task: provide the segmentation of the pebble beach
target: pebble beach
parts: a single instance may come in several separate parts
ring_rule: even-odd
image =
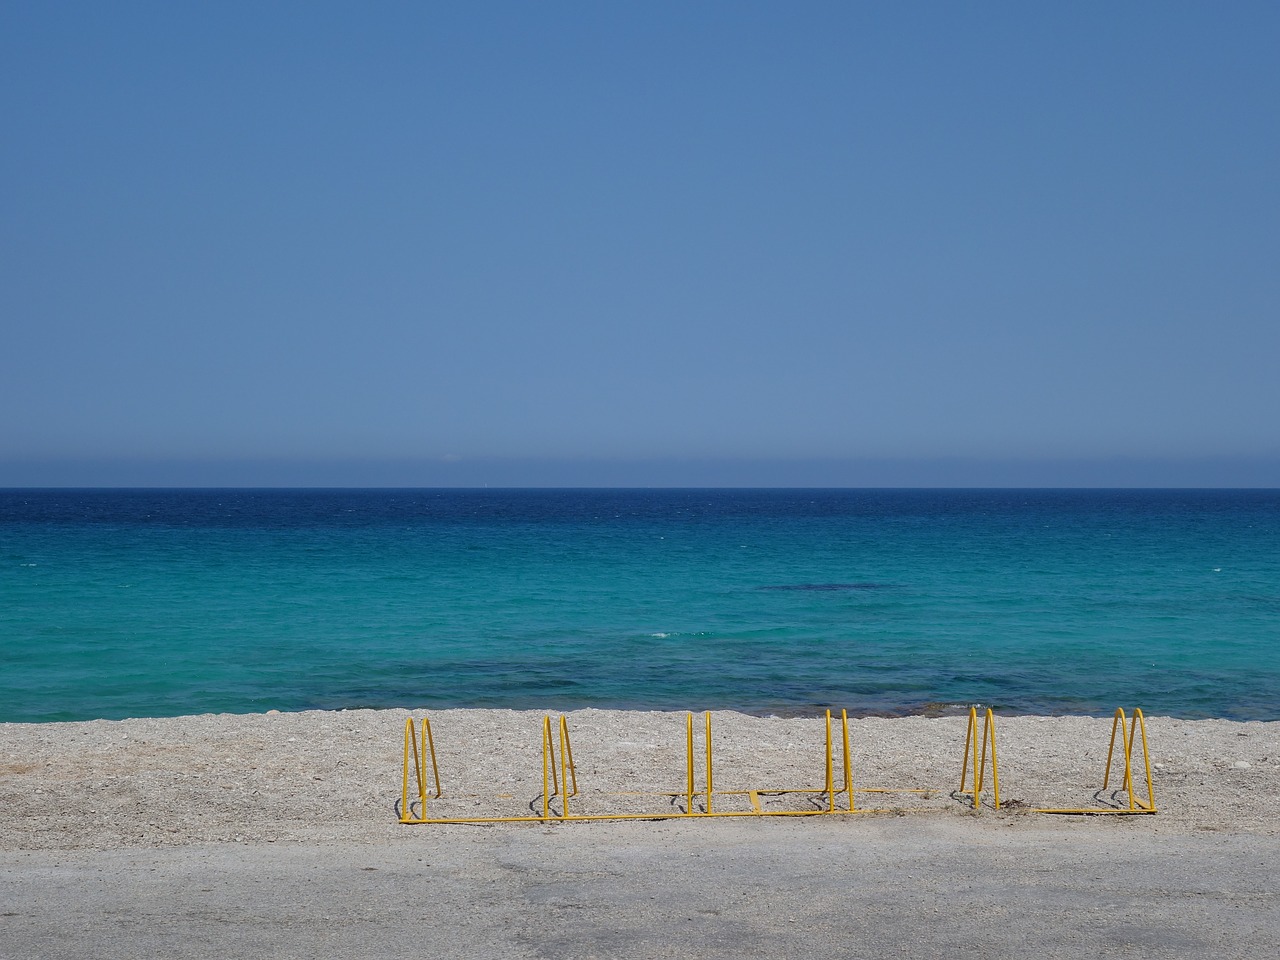
[[[449,826],[399,824],[405,719],[430,717],[443,797],[428,806],[432,817],[527,816],[538,810],[542,788],[541,729],[544,715],[558,725],[559,713],[492,710],[352,710],[0,726],[0,844],[5,850],[152,847],[225,842],[266,843],[394,841],[415,830],[449,830]],[[1101,791],[1112,726],[1110,718],[998,716],[997,743],[1002,810],[993,810],[989,766],[980,814],[958,796],[968,717],[850,718],[850,761],[857,807],[965,823],[980,815],[1017,829],[1039,808],[1125,807],[1118,745],[1109,790]],[[1190,721],[1157,716],[1145,718],[1157,813],[1125,829],[1183,833],[1212,830],[1274,835],[1280,794],[1280,722]],[[573,813],[671,812],[670,802],[657,795],[686,789],[685,713],[585,710],[566,713],[579,788]],[[822,718],[775,718],[716,711],[712,714],[714,781],[718,810],[750,809],[733,791],[823,788],[825,781],[825,725]],[[697,789],[704,789],[704,716],[695,714]],[[833,753],[836,783],[843,783],[840,723],[836,715]],[[802,796],[766,798],[764,809],[792,809],[808,801]],[[1137,793],[1146,800],[1140,742],[1132,755]]]

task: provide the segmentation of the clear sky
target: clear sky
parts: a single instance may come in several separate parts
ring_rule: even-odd
[[[0,4],[0,485],[179,484],[1280,485],[1280,5],[1273,3],[752,3],[748,2],[190,3],[117,1]]]

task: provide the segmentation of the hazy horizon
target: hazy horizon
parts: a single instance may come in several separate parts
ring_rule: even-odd
[[[0,463],[0,488],[407,488],[754,488],[1042,488],[1155,489],[1219,488],[1266,489],[1280,487],[1280,459],[1220,460],[1210,458],[1169,461],[1106,460],[1100,461],[981,461],[953,458],[937,460],[758,461],[656,460],[512,460],[490,459],[439,461],[231,461]]]

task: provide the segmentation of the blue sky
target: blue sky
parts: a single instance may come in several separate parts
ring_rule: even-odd
[[[0,485],[56,484],[1185,485],[1280,485],[1280,55],[1280,7],[1270,3],[548,3],[7,3],[0,10]]]

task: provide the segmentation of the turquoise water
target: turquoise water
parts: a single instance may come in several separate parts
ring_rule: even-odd
[[[1280,491],[867,491],[743,490],[185,491],[0,491],[0,722],[373,706],[619,707],[801,713],[833,705],[861,713],[902,713],[976,701],[1011,711],[1107,713],[1120,704],[1171,715],[1280,719]]]

